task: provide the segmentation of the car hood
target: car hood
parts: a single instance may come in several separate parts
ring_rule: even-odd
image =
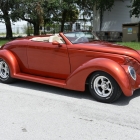
[[[134,50],[132,48],[125,46],[113,43],[101,41],[94,41],[96,42],[86,43],[80,44],[80,46],[94,47],[98,47],[98,49],[103,48],[101,49],[105,48],[104,49],[110,48],[109,49],[111,48],[120,50],[118,49],[123,49],[127,50],[125,49],[130,50]]]
[[[137,51],[133,49],[122,45],[117,45],[119,44],[112,43],[101,41],[96,41],[89,43],[85,43],[75,44],[74,47],[78,49],[81,49],[87,51],[92,51],[101,52],[108,53],[119,54],[132,57],[136,59],[140,62],[140,50],[138,51]]]
[[[140,50],[136,51],[140,54]]]

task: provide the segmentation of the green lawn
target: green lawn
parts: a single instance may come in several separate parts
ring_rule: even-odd
[[[8,40],[0,40],[0,46],[1,46],[6,43],[10,41]]]
[[[136,50],[140,50],[140,42],[120,42],[116,44],[119,44],[130,47]]]

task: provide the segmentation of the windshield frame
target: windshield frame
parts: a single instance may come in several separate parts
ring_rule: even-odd
[[[100,40],[93,32],[87,31],[77,31],[73,32],[69,32],[63,33],[66,38],[73,44],[88,43],[90,43],[96,41],[100,41]],[[86,37],[89,36],[87,35],[92,36],[92,38]],[[70,35],[69,37],[67,36]]]

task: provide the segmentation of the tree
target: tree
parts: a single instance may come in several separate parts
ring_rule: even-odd
[[[24,26],[22,27],[21,28],[23,33],[26,34],[33,34],[34,30],[33,32],[33,26],[22,25]]]
[[[3,19],[6,27],[6,38],[9,38],[10,37],[11,39],[12,35],[12,30],[10,18],[10,11],[13,6],[14,0],[0,0],[0,11],[1,9],[0,13],[0,17],[2,21]]]
[[[140,17],[140,0],[131,0],[132,5],[128,7],[132,8],[130,11],[130,15],[133,16],[134,15],[136,17]]]
[[[12,19],[15,20],[19,20],[21,19],[27,21],[27,22],[32,24],[34,27],[34,35],[39,35],[39,27],[43,22],[43,10],[42,6],[43,7],[42,5],[44,4],[44,1],[43,0],[16,0],[16,2],[13,9],[12,10]]]
[[[95,15],[94,11],[98,10],[100,12],[100,16],[101,22],[100,26],[102,25],[102,21],[103,13],[104,11],[108,10],[110,11],[114,4],[114,0],[77,0],[77,4],[82,12],[83,12],[84,15],[87,16],[92,20],[93,20],[93,16]],[[84,16],[83,19],[84,20],[85,20]]]
[[[66,21],[70,23],[70,28],[72,31],[72,27],[73,25],[77,20],[79,16],[79,11],[75,6],[75,9],[68,11],[66,17]]]
[[[79,13],[78,8],[77,10],[76,0],[53,0],[55,1],[50,1],[52,2],[48,4],[51,6],[49,6],[51,10],[53,16],[53,20],[56,21],[60,22],[61,24],[61,32],[65,31],[64,30],[64,25],[66,22],[70,22],[71,26],[72,26],[73,23],[78,19]]]
[[[76,2],[77,4],[80,8],[81,9],[85,11],[87,13],[93,11],[93,8],[95,5],[96,9],[97,10],[102,11],[111,10],[111,9],[114,4],[114,0],[77,0]]]
[[[79,12],[76,8],[75,6],[74,8],[74,4],[72,10],[71,8],[69,9],[65,9],[67,8],[62,9],[61,14],[62,15],[61,22],[61,32],[65,31],[64,30],[64,24],[67,22],[69,22],[72,30],[72,26],[74,22],[76,22],[79,16]]]

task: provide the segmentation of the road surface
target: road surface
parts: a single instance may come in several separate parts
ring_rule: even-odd
[[[0,140],[140,140],[140,90],[137,90],[132,97],[126,97],[122,96],[118,101],[112,104],[108,104],[100,103],[94,100],[90,94],[86,92],[80,92],[67,90],[59,88],[36,83],[24,81],[18,81],[9,85],[0,83]]]

